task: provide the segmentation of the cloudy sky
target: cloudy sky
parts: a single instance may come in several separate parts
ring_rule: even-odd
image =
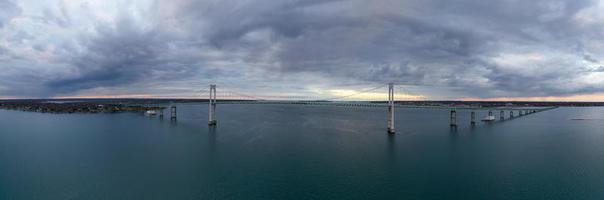
[[[330,97],[347,94],[391,82],[400,84],[397,94],[415,96],[431,100],[452,99],[582,100],[604,101],[604,1],[586,0],[314,0],[123,0],[19,0],[0,0],[0,98],[95,97],[193,97],[214,82],[222,89],[268,96],[277,95]]]

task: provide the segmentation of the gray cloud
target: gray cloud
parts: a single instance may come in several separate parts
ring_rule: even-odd
[[[341,83],[373,84],[391,81],[434,88],[456,87],[459,97],[513,97],[585,94],[604,90],[604,77],[588,75],[602,70],[585,70],[585,64],[600,65],[604,52],[597,47],[604,42],[598,22],[590,22],[590,10],[597,9],[600,2],[589,0],[568,1],[554,0],[520,1],[444,0],[391,0],[369,1],[352,0],[246,1],[197,1],[182,0],[178,1],[158,1],[142,6],[134,2],[126,11],[115,12],[112,19],[92,19],[93,23],[84,26],[69,10],[69,6],[60,2],[39,12],[47,26],[55,26],[64,31],[77,30],[74,38],[60,42],[41,39],[39,35],[18,44],[31,46],[39,55],[18,55],[21,51],[9,50],[26,60],[45,56],[52,49],[53,62],[64,67],[48,74],[43,80],[41,95],[72,94],[97,88],[118,88],[175,83],[183,80],[224,81],[236,86],[255,84],[260,87],[281,85],[289,79],[307,75],[309,85],[320,84],[324,87]],[[2,14],[0,18],[0,27],[9,19]],[[31,32],[10,36],[18,39]],[[581,82],[585,77],[602,79]],[[0,1],[0,5],[4,4],[17,5],[7,1]],[[425,94],[437,98],[440,94]]]
[[[138,29],[136,24],[129,18],[121,18],[113,27],[102,25],[95,28],[97,34],[83,41],[85,47],[84,52],[70,59],[69,63],[76,67],[76,74],[47,81],[46,86],[58,93],[62,93],[93,88],[101,86],[106,87],[125,85],[140,81],[155,81],[159,79],[190,76],[198,67],[191,59],[179,54],[173,57],[166,57],[174,54],[168,51],[174,51],[170,46],[172,39],[168,36],[162,35],[161,31],[153,30],[144,30]]]
[[[519,75],[498,69],[498,64],[492,61],[492,57],[497,56],[507,44],[516,44],[529,47],[546,53],[568,45],[582,42],[583,30],[574,24],[572,17],[585,8],[593,5],[593,1],[541,1],[517,2],[501,1],[491,2],[468,0],[464,1],[411,1],[407,4],[417,5],[419,16],[408,16],[382,10],[361,16],[348,16],[335,13],[326,15],[317,14],[312,8],[343,2],[316,3],[309,7],[277,6],[268,13],[262,9],[250,15],[261,3],[237,6],[238,10],[248,10],[242,15],[228,15],[221,25],[209,40],[212,44],[240,46],[246,34],[263,29],[269,29],[280,49],[272,59],[279,64],[278,72],[284,73],[297,72],[316,72],[330,77],[351,78],[373,82],[400,81],[418,84],[433,84],[466,87],[471,95],[479,96],[508,95],[518,96],[529,95],[561,95],[591,91],[583,88],[569,89],[552,80],[572,81],[578,69],[571,66],[566,70],[533,62],[534,67],[542,66],[540,73]],[[548,65],[561,65],[569,63],[548,63]],[[350,12],[363,12],[363,10],[346,10]],[[359,2],[346,1],[352,5]],[[363,4],[362,9],[371,6]]]
[[[15,17],[21,14],[22,10],[16,5],[14,1],[10,0],[0,0],[0,28],[2,28],[7,23]]]
[[[5,48],[0,46],[0,56],[3,55],[7,54],[8,53],[8,49]]]
[[[588,70],[591,72],[604,72],[604,66],[599,66],[594,69]]]
[[[584,55],[584,60],[594,63],[598,63],[599,61],[591,56],[589,55]]]

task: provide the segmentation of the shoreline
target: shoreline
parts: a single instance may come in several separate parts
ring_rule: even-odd
[[[81,102],[59,103],[37,102],[2,102],[0,105],[0,109],[9,110],[13,110],[29,112],[48,113],[109,113],[132,112],[144,112],[150,110],[160,110],[165,109],[165,107],[153,106],[128,105],[124,104],[99,103],[89,102]]]

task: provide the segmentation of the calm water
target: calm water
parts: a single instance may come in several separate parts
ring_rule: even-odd
[[[47,114],[0,110],[0,199],[465,199],[604,199],[604,108],[561,108],[491,125],[480,124],[474,128],[469,127],[469,112],[459,112],[460,126],[456,132],[448,128],[448,110],[397,109],[396,118],[397,135],[389,136],[385,133],[386,117],[385,108],[356,108],[284,105],[218,105],[218,128],[210,129],[207,125],[207,105],[180,105],[177,124],[133,113],[117,114]],[[570,120],[574,118],[582,118],[588,120]]]

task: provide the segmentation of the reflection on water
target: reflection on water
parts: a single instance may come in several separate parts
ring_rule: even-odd
[[[387,152],[391,159],[394,161],[396,160],[396,138],[395,134],[387,134],[388,145],[387,146]]]
[[[216,148],[216,141],[217,137],[216,128],[217,130],[216,126],[208,126],[208,145],[209,153],[212,154],[215,152]]]

